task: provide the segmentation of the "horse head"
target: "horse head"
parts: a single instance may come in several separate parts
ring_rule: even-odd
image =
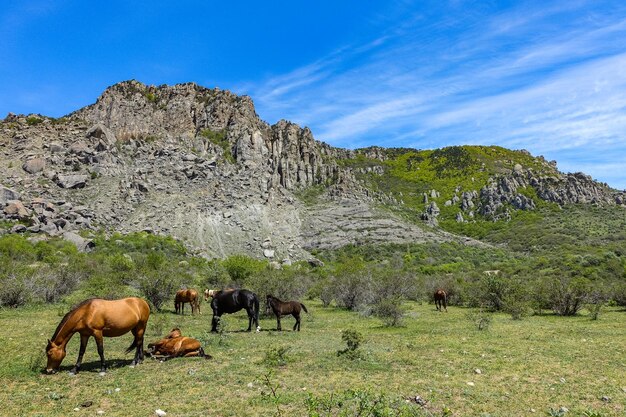
[[[47,360],[46,373],[50,374],[55,373],[58,369],[61,363],[66,355],[65,347],[61,344],[56,345],[53,341],[49,340],[46,348]]]
[[[205,289],[204,294],[204,298],[206,303],[209,299],[210,298],[214,297],[217,292],[217,290],[213,290]]]
[[[179,328],[173,328],[170,332],[166,338],[175,338],[183,336]]]

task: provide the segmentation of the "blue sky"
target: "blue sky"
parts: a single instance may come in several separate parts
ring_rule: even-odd
[[[432,148],[458,144],[500,145],[557,160],[560,169],[567,172],[582,171],[617,188],[626,188],[626,4],[622,1],[466,1],[462,0],[365,2],[359,1],[178,1],[132,1],[87,2],[66,0],[4,0],[0,19],[0,113],[40,113],[58,117],[93,102],[105,87],[128,78],[154,85],[193,81],[208,87],[216,86],[253,97],[260,117],[271,123],[283,118],[311,127],[316,138],[337,146],[352,148],[372,145]]]

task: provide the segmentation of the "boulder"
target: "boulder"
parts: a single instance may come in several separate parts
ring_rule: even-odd
[[[26,208],[20,200],[10,200],[7,204],[4,209],[4,214],[11,218],[15,218],[24,219],[29,217],[31,213],[29,209]]]
[[[27,231],[27,227],[21,224],[16,224],[18,225],[14,225],[10,230],[11,233],[23,233]]]
[[[0,187],[0,207],[4,207],[7,203],[8,201],[15,200],[19,200],[21,195],[17,192],[11,189],[1,186]]]
[[[23,164],[22,168],[27,172],[31,174],[35,174],[40,172],[44,170],[46,165],[46,162],[44,158],[32,158],[34,159],[30,159]]]
[[[52,153],[60,153],[65,151],[65,148],[60,144],[56,142],[53,142],[48,145],[48,146],[49,151]]]
[[[84,174],[80,174],[60,175],[60,174],[56,176],[56,182],[61,188],[72,189],[80,188],[84,188],[86,184],[89,177]]]
[[[74,244],[80,252],[88,252],[92,250],[95,246],[94,242],[90,239],[86,239],[75,233],[71,232],[65,232],[62,234],[62,238]]]
[[[116,139],[115,135],[112,131],[102,124],[98,123],[90,128],[86,133],[85,137],[89,139],[97,139],[100,146],[108,147],[116,143]]]

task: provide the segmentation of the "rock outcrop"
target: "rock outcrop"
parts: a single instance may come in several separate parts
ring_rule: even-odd
[[[403,195],[390,195],[384,188],[373,192],[357,179],[357,174],[382,176],[389,153],[379,146],[356,151],[335,148],[314,139],[310,130],[284,120],[270,126],[258,117],[251,99],[218,89],[208,89],[192,83],[169,86],[149,86],[131,80],[109,87],[93,104],[57,120],[38,115],[24,116],[10,114],[0,126],[0,218],[22,223],[11,226],[11,231],[75,237],[77,230],[93,228],[124,232],[147,230],[174,236],[196,251],[213,257],[245,252],[253,256],[289,262],[293,259],[314,260],[309,251],[320,248],[336,248],[347,244],[457,240],[470,244],[477,243],[398,217],[379,207],[402,205]],[[494,177],[485,188],[461,192],[459,186],[444,204],[445,208],[458,207],[457,221],[471,221],[476,212],[490,219],[506,218],[509,209],[533,209],[534,202],[523,190],[532,187],[538,197],[560,204],[577,203],[624,204],[626,197],[581,174],[539,176],[516,165],[510,175]],[[435,227],[441,212],[436,202],[446,190],[425,189],[420,196],[426,203],[422,219]],[[342,161],[358,155],[371,159],[369,165],[353,169]]]

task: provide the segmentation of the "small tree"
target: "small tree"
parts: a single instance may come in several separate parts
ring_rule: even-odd
[[[347,345],[347,349],[339,350],[337,353],[338,356],[344,356],[352,360],[358,359],[362,359],[363,357],[360,347],[365,341],[365,339],[361,333],[356,330],[352,329],[347,329],[342,332],[342,339]]]
[[[591,282],[586,278],[579,277],[575,278],[557,278],[552,281],[550,289],[550,298],[552,309],[556,314],[564,316],[571,316],[577,314],[584,304],[592,289]]]
[[[403,315],[404,317],[405,310],[402,305],[403,300],[399,297],[390,297],[378,300],[373,307],[373,314],[384,322],[386,326],[397,326],[401,325]]]

